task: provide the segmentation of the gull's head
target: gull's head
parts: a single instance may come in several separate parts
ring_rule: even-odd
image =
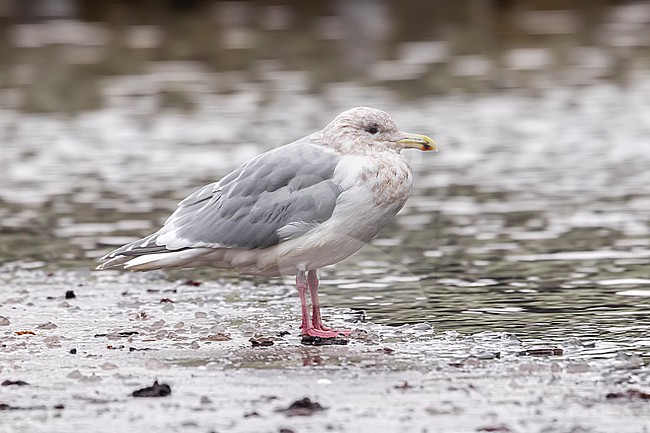
[[[320,132],[323,143],[346,153],[364,153],[368,151],[385,150],[396,152],[409,148],[419,149],[424,151],[437,150],[436,146],[433,140],[428,136],[401,131],[394,120],[386,113],[377,109],[366,107],[355,107],[340,114]]]

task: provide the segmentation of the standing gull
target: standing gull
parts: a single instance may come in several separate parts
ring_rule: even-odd
[[[302,335],[327,338],[350,333],[323,326],[319,307],[317,269],[339,262],[353,254],[380,232],[405,204],[412,187],[412,170],[406,158],[399,153],[404,149],[436,150],[433,140],[427,136],[402,132],[387,113],[373,108],[357,107],[342,113],[323,129],[291,143],[266,152],[244,164],[217,182],[207,185],[185,198],[157,232],[118,248],[100,259],[99,270],[118,265],[133,271],[208,266],[233,269],[242,274],[268,276],[295,275],[302,308]],[[311,299],[311,316],[309,310],[308,291]]]

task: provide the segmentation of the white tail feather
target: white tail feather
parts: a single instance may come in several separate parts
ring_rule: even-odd
[[[191,263],[199,257],[200,257],[213,251],[208,248],[197,248],[186,250],[152,254],[145,255],[133,258],[124,264],[124,268],[133,271],[145,271],[169,268],[177,268],[182,267]]]

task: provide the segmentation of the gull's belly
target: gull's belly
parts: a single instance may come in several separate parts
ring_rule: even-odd
[[[316,269],[339,262],[353,254],[366,244],[380,232],[404,205],[410,193],[412,185],[412,171],[405,158],[397,154],[391,154],[389,158],[351,158],[343,168],[344,177],[338,180],[343,190],[331,218],[313,230],[298,238],[279,244],[274,259],[284,273],[290,273],[298,269]]]

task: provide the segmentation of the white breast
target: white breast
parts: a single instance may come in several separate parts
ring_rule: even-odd
[[[412,185],[412,172],[407,160],[399,154],[383,152],[381,156],[345,156],[335,169],[334,180],[340,186],[342,191],[332,216],[329,220],[301,237],[279,244],[274,254],[267,257],[261,257],[258,266],[263,267],[274,262],[280,265],[281,272],[289,274],[299,268],[306,269],[315,269],[336,263],[352,255],[371,240],[396,214],[404,205],[410,193]]]

